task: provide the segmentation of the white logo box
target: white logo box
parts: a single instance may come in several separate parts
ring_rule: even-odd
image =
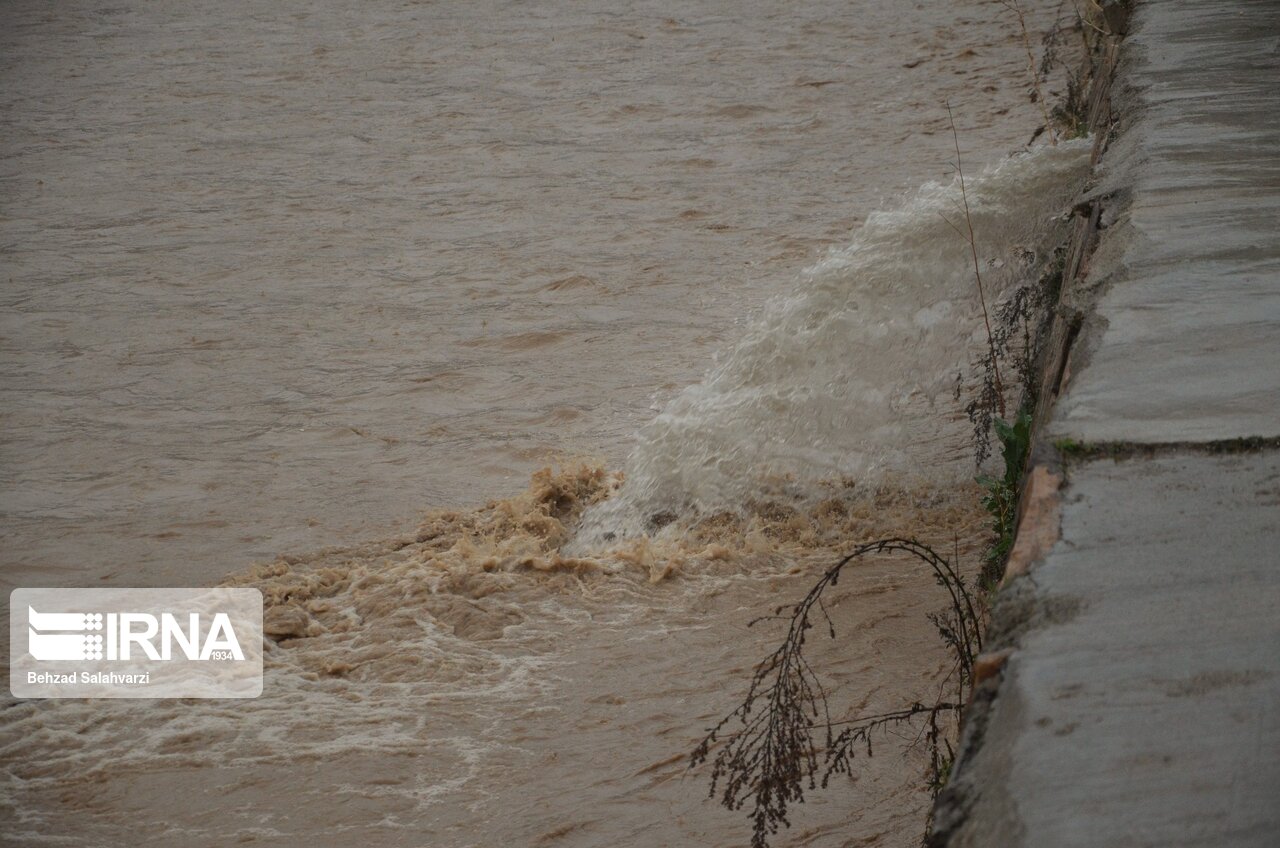
[[[22,588],[10,593],[10,689],[16,698],[254,698],[262,693],[263,673],[262,595],[257,589],[143,588]]]

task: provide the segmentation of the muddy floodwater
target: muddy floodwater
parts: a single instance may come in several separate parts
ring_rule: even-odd
[[[706,774],[685,772],[688,751],[734,700],[778,629],[746,622],[805,591],[819,570],[855,542],[897,532],[931,539],[975,564],[985,537],[962,406],[980,326],[966,246],[949,227],[957,207],[948,101],[959,130],[982,257],[995,297],[1043,259],[1048,233],[1088,162],[1079,144],[1024,150],[1042,115],[1028,99],[1027,59],[1017,23],[999,2],[637,3],[7,2],[0,31],[0,534],[5,586],[254,586],[264,591],[269,638],[264,695],[255,701],[6,701],[0,714],[0,840],[23,845],[604,846],[745,845],[748,821],[707,801]],[[814,648],[843,709],[871,713],[930,693],[948,662],[925,616],[943,602],[932,579],[902,560],[877,559],[854,571],[832,606],[839,637]],[[907,733],[799,809],[776,845],[918,845],[925,807],[924,757]],[[1027,0],[1033,47],[1066,7]]]

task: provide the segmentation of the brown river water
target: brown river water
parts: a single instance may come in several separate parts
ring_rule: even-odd
[[[17,586],[244,585],[263,589],[270,634],[264,694],[256,701],[5,701],[0,716],[0,842],[17,845],[640,846],[747,844],[748,821],[707,801],[706,774],[686,771],[687,752],[742,693],[751,668],[780,634],[747,621],[799,595],[843,549],[883,534],[914,534],[976,563],[985,536],[957,388],[980,346],[967,246],[949,229],[959,201],[945,101],[956,113],[987,284],[1003,290],[1039,261],[1088,156],[1074,143],[1017,155],[1037,125],[1017,24],[999,2],[636,3],[180,2],[94,4],[6,2],[0,39],[3,424],[0,505],[4,583]],[[928,695],[948,663],[926,616],[943,602],[931,577],[899,559],[860,565],[832,603],[839,639],[815,642],[814,655],[842,709],[868,714]],[[775,845],[916,845],[925,817],[924,754],[906,733],[800,808]],[[1025,1],[1035,41],[1063,9]]]

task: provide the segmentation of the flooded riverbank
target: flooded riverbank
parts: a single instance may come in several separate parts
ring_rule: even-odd
[[[1042,150],[976,176],[1029,138],[1040,111],[1026,101],[1019,30],[999,3],[945,4],[905,12],[868,4],[713,4],[584,11],[572,5],[292,5],[14,7],[5,40],[4,579],[12,585],[254,585],[267,595],[270,644],[265,694],[253,703],[8,703],[0,739],[7,764],[1,809],[21,844],[296,842],[381,845],[742,844],[744,820],[707,802],[702,777],[685,775],[683,755],[739,692],[748,668],[776,635],[745,622],[803,591],[815,571],[852,543],[880,534],[934,535],[975,565],[983,533],[954,385],[977,337],[965,251],[938,215],[955,202],[949,183],[949,100],[973,166],[975,210],[993,287],[1014,282],[1082,171],[1080,150]],[[841,639],[819,655],[853,710],[916,698],[946,663],[926,615],[939,606],[932,578],[889,559],[862,568],[836,611]],[[781,844],[916,844],[926,802],[916,755],[890,749],[848,786],[815,797]],[[1028,4],[1039,27],[1052,23],[1054,8]]]

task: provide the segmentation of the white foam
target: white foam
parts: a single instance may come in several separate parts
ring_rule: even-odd
[[[771,302],[731,349],[718,358],[702,381],[684,390],[640,431],[626,465],[626,482],[619,494],[587,515],[578,539],[587,545],[609,537],[642,535],[648,516],[661,512],[688,513],[739,507],[769,477],[807,481],[841,475],[871,481],[891,472],[942,480],[958,479],[971,471],[954,446],[967,430],[952,399],[957,380],[981,345],[981,319],[968,243],[952,227],[965,228],[959,180],[948,185],[928,184],[899,209],[872,213],[847,248],[834,251],[800,275],[795,291]],[[1083,140],[1017,154],[966,180],[968,202],[989,303],[1016,282],[1054,240],[1055,223],[1088,167],[1089,142]]]

